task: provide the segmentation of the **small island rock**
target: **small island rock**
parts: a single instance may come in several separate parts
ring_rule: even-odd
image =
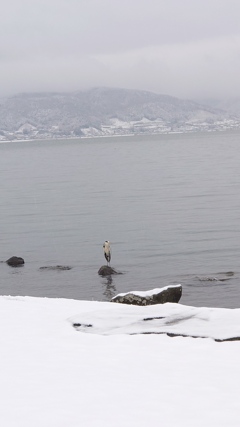
[[[15,256],[13,256],[7,260],[6,263],[10,266],[14,267],[22,265],[25,263],[23,258]]]
[[[115,274],[122,274],[118,272],[111,267],[106,265],[103,266],[102,265],[98,271],[98,274],[101,276],[106,277],[104,276],[109,276]]]

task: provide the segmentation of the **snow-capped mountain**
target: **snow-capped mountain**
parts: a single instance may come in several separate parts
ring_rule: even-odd
[[[103,88],[95,88],[90,90],[67,93],[35,93],[21,94],[1,100],[0,105],[0,140],[65,138],[91,136],[138,134],[153,134],[174,132],[207,131],[235,128],[240,128],[240,115],[207,105],[202,105],[192,101],[179,99],[174,97],[144,91],[134,90]]]

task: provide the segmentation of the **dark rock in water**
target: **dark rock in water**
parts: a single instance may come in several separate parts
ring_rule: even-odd
[[[66,270],[70,270],[73,268],[69,266],[64,266],[58,265],[56,266],[45,266],[38,268],[41,270],[55,270],[59,271]]]
[[[174,303],[178,303],[182,295],[182,285],[177,285],[175,286],[170,286],[163,288],[155,289],[150,291],[142,292],[131,292],[123,294],[123,293],[116,296],[110,301],[112,302],[142,306],[158,304],[163,304],[169,302]]]
[[[98,274],[101,276],[106,277],[104,276],[109,276],[115,274],[123,274],[119,272],[118,272],[111,267],[109,266],[103,265],[105,266],[100,267],[99,271],[98,269]]]
[[[15,267],[20,266],[24,264],[24,259],[20,257],[14,256],[13,256],[7,260],[6,263],[10,266]]]

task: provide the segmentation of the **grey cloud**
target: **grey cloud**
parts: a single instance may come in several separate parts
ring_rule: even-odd
[[[75,90],[91,86],[108,85],[146,89],[183,97],[191,97],[203,93],[210,96],[231,96],[235,93],[238,82],[240,49],[240,31],[239,27],[240,5],[239,0],[115,0],[20,0],[9,0],[2,8],[0,18],[0,34],[1,38],[0,57],[0,74],[3,85],[0,95],[33,90]]]

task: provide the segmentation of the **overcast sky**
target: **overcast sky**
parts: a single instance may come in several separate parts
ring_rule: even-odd
[[[1,3],[0,24],[0,74],[1,82],[0,97],[26,91],[71,91],[98,86],[119,87],[148,90],[163,94],[192,99],[233,97],[240,96],[240,0],[8,0]]]

